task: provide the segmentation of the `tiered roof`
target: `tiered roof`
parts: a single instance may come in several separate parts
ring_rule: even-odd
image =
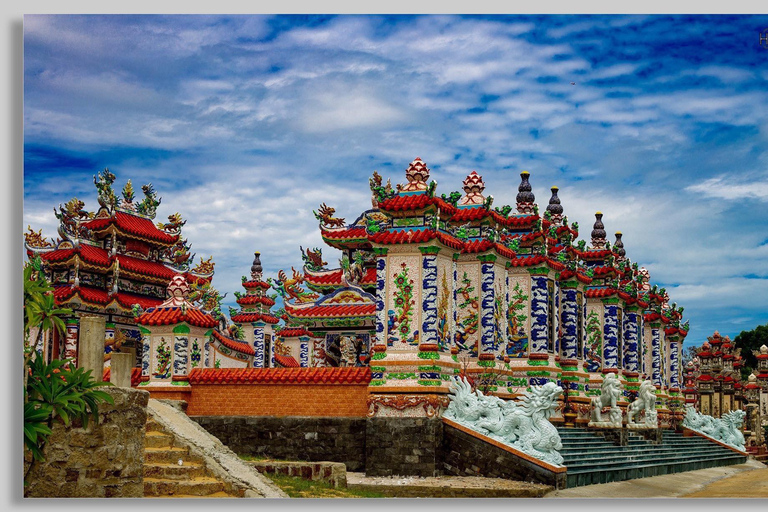
[[[233,309],[230,310],[232,322],[239,324],[261,322],[269,324],[277,324],[280,320],[271,313],[271,307],[275,305],[275,300],[264,293],[270,288],[270,284],[262,280],[262,276],[263,268],[260,261],[260,253],[255,251],[251,271],[251,278],[249,281],[244,275],[242,279],[242,286],[246,289],[246,294],[235,292],[237,298],[237,302],[241,307],[239,312]]]

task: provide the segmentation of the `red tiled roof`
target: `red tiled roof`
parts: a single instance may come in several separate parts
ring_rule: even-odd
[[[256,295],[245,295],[238,298],[236,302],[241,305],[262,304],[266,306],[272,306],[276,303],[274,300],[268,297],[264,296],[260,297]]]
[[[591,288],[593,289],[587,289],[585,293],[585,297],[592,298],[598,298],[607,297],[617,293],[617,290],[610,288],[605,288],[597,289]]]
[[[223,345],[228,348],[249,355],[253,356],[255,352],[254,348],[252,347],[246,342],[240,340],[236,340],[229,337],[223,335],[217,330],[213,330],[213,337]]]
[[[147,310],[136,319],[137,324],[148,325],[171,325],[185,322],[191,325],[200,327],[209,328],[217,326],[218,322],[214,318],[194,307],[187,307],[184,315],[180,307],[154,307]]]
[[[190,384],[311,384],[358,384],[367,385],[371,379],[370,367],[312,367],[310,368],[255,368],[193,369],[189,374],[189,380]]]
[[[475,206],[473,207],[469,207],[457,208],[457,212],[452,215],[450,220],[453,222],[464,222],[483,219],[487,217],[491,216],[491,211],[482,206]]]
[[[511,215],[506,219],[508,227],[530,227],[539,219],[538,215],[530,214],[532,215]]]
[[[276,335],[283,338],[291,337],[308,336],[314,336],[312,332],[303,327],[285,327],[277,332]]]
[[[61,262],[66,261],[76,254],[85,262],[104,267],[108,267],[110,264],[109,256],[105,249],[82,243],[81,242],[78,249],[60,249],[47,252],[41,254],[41,259],[50,262]]]
[[[572,277],[576,277],[578,281],[587,284],[591,283],[592,279],[578,271],[575,271],[568,269],[562,271],[560,275],[560,281],[566,280]]]
[[[160,263],[144,260],[130,256],[118,255],[117,256],[121,270],[142,274],[170,281],[177,273],[177,272],[167,267]]]
[[[421,230],[383,231],[370,236],[369,239],[372,243],[389,244],[423,243],[435,239],[447,246],[460,251],[464,245],[462,241],[450,235],[429,229]]]
[[[67,301],[76,295],[84,302],[103,306],[114,300],[126,309],[131,309],[134,304],[138,304],[143,308],[155,307],[163,302],[163,300],[123,292],[119,292],[115,295],[111,296],[104,290],[85,286],[75,287],[67,285],[55,287],[54,294],[56,302],[60,304]]]
[[[424,209],[432,205],[438,206],[444,213],[453,214],[457,208],[438,197],[430,197],[426,194],[413,194],[411,195],[398,195],[381,202],[377,205],[381,210],[392,211],[404,211]]]
[[[661,317],[660,313],[653,312],[644,315],[644,321],[649,322],[653,322],[658,321]]]
[[[538,254],[534,255],[520,255],[511,261],[511,265],[514,267],[524,267],[536,265],[545,261],[546,259],[543,255]]]
[[[318,273],[314,273],[306,272],[304,273],[306,282],[310,283],[317,286],[341,286],[342,269],[334,269],[336,270]],[[376,283],[376,267],[368,267],[360,283],[362,285],[372,285]]]
[[[605,258],[612,254],[612,251],[605,249],[594,249],[586,248],[581,254],[583,258],[588,259],[600,259]]]
[[[596,267],[591,267],[593,271],[595,276],[605,275],[609,274],[614,273],[616,269],[612,267],[606,266],[594,266]]]
[[[354,226],[350,227],[346,227],[343,229],[332,229],[328,230],[324,228],[321,228],[321,233],[324,238],[337,239],[366,239],[367,235],[366,228],[361,226]]]
[[[371,316],[375,315],[375,304],[339,305],[331,305],[327,306],[323,305],[298,308],[293,306],[289,303],[286,303],[286,312],[292,316],[307,317],[338,317],[361,316]]]
[[[279,354],[275,354],[275,360],[280,366],[287,368],[297,368],[301,365],[291,356],[284,356]]]
[[[709,381],[713,380],[712,376],[711,375],[703,374],[704,375],[700,375],[697,379],[699,381]]]
[[[170,235],[158,229],[151,220],[145,218],[119,211],[117,211],[113,217],[103,218],[98,218],[82,224],[87,228],[96,231],[100,230],[112,224],[122,231],[135,236],[169,245],[175,243],[178,239],[178,235]]]
[[[231,317],[231,320],[236,323],[247,323],[262,322],[270,324],[277,324],[280,319],[272,315],[267,314],[255,313],[247,313],[241,312]]]
[[[250,280],[242,283],[242,286],[247,289],[250,289],[260,287],[265,289],[269,289],[270,287],[271,286],[267,283],[263,281],[255,280]]]

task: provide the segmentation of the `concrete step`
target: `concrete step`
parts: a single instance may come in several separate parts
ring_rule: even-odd
[[[671,456],[664,458],[656,457],[652,455],[635,457],[629,456],[602,459],[597,461],[589,459],[584,459],[577,462],[566,463],[569,472],[577,472],[582,469],[591,470],[610,470],[632,466],[633,467],[650,464],[671,464],[696,461],[704,459],[711,460],[716,460],[729,459],[733,456],[729,454],[711,454],[702,453],[696,454],[680,455],[676,457]]]
[[[147,447],[145,450],[145,464],[160,463],[172,464],[174,463],[178,464],[178,460],[180,459],[185,463],[189,462],[194,463],[202,463],[201,459],[189,453],[189,449],[182,447],[160,448],[153,448]]]
[[[148,418],[146,425],[146,432],[161,432],[166,433],[165,427],[164,427],[158,422],[151,418]]]
[[[145,433],[144,445],[145,447],[156,448],[173,447],[174,437],[168,434],[163,433],[158,431],[149,431]]]
[[[204,465],[197,463],[184,462],[181,466],[176,463],[153,463],[149,464],[145,463],[144,468],[144,477],[172,480],[176,480],[189,479],[199,477],[206,476],[206,469]]]
[[[161,479],[162,478],[144,477],[144,496],[147,497],[188,495],[197,496],[207,496],[215,493],[227,491],[225,484],[217,479],[209,477],[199,477],[183,480]]]

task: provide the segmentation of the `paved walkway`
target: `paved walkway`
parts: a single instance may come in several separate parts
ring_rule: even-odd
[[[738,465],[712,468],[626,481],[577,487],[548,493],[544,498],[674,498],[678,497],[707,498],[742,498],[768,498],[768,467],[764,464],[754,461],[747,461],[747,463]]]

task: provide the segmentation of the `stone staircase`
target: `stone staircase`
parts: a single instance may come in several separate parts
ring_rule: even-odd
[[[593,431],[582,428],[569,428],[557,427],[563,444],[561,452],[564,458],[564,464],[567,468],[567,488],[572,487],[626,480],[742,463],[746,462],[747,457],[701,437],[685,437],[680,433],[664,430],[661,444],[655,444],[645,439],[639,434],[630,431],[627,446],[618,446]]]
[[[180,498],[203,497],[243,497],[243,491],[213,476],[206,467],[203,459],[191,453],[189,447],[184,446],[166,429],[150,416],[147,422],[145,440],[144,483],[144,498],[160,498],[169,497]]]

